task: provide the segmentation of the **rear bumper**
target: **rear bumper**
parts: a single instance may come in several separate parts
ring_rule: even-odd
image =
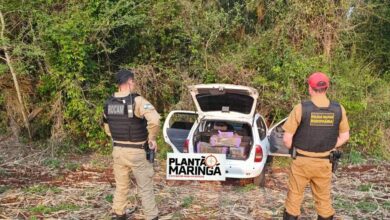
[[[247,163],[239,165],[240,164],[228,164],[225,166],[226,172],[226,177],[229,178],[240,178],[238,179],[253,178],[259,176],[262,171],[264,167],[265,162],[256,163],[252,162],[254,163]]]

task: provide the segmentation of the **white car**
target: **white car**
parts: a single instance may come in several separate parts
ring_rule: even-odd
[[[256,89],[244,86],[225,84],[203,84],[188,87],[195,104],[197,111],[190,111],[176,110],[169,113],[165,121],[163,129],[163,135],[166,143],[170,145],[175,153],[222,153],[226,154],[227,162],[225,165],[227,178],[253,178],[255,184],[263,186],[265,178],[265,168],[268,156],[290,156],[288,149],[283,146],[282,139],[283,130],[281,128],[285,120],[278,123],[271,129],[268,128],[263,117],[256,113],[256,108],[258,93]],[[204,152],[210,150],[214,152]],[[223,138],[226,136],[230,138]]]

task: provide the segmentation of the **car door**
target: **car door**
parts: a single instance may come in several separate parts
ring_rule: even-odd
[[[285,156],[290,157],[291,155],[288,148],[284,145],[283,139],[284,131],[282,127],[285,122],[287,119],[287,117],[270,128],[268,132],[268,138],[270,146],[269,151],[269,155],[276,156]]]
[[[197,120],[198,114],[193,111],[188,111],[176,110],[169,113],[164,123],[163,130],[163,135],[165,142],[169,144],[172,148],[175,153],[183,153],[183,148],[186,143],[191,130]]]
[[[264,119],[262,116],[258,115],[257,114],[256,120],[255,127],[257,130],[259,137],[260,141],[263,141],[267,136],[267,129],[268,129]]]

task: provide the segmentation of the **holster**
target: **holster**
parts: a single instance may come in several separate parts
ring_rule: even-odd
[[[155,158],[154,152],[155,154],[154,148],[153,150],[149,148],[149,143],[150,142],[146,141],[143,146],[146,153],[146,160],[150,162],[150,163],[154,163],[154,156]]]
[[[338,163],[340,159],[342,156],[342,152],[338,150],[335,150],[330,152],[329,159],[332,164],[332,172],[335,173],[337,169],[338,165]]]

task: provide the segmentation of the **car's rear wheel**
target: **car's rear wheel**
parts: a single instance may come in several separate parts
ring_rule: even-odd
[[[265,186],[265,175],[267,171],[267,165],[265,165],[262,171],[259,176],[258,176],[253,179],[253,183],[258,186],[263,187]]]

